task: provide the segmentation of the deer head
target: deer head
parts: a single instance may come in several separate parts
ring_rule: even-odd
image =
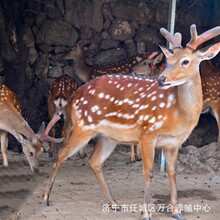
[[[34,133],[25,119],[21,116],[21,109],[17,97],[9,88],[4,85],[1,85],[0,92],[0,107],[1,105],[0,114],[0,130],[2,130],[12,134],[17,140],[21,143],[23,151],[28,161],[33,172],[38,173],[39,171],[39,155],[43,152],[42,143],[44,141],[49,141],[60,142],[64,139],[52,139],[48,136],[49,128],[60,119],[56,114],[53,119],[48,125],[47,128],[44,132],[39,135]]]

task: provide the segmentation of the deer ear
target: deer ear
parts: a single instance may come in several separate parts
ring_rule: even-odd
[[[219,53],[220,49],[220,43],[219,43],[209,46],[197,51],[197,55],[202,59],[200,60],[209,60],[213,58]]]
[[[82,49],[84,45],[82,40],[80,40],[77,44],[78,47]]]

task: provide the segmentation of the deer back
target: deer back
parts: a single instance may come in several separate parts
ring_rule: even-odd
[[[57,78],[53,82],[49,92],[48,98],[48,102],[55,105],[57,111],[61,113],[65,107],[65,106],[69,104],[79,86],[79,85],[73,78],[68,75],[65,74]]]
[[[117,63],[102,65],[97,65],[93,68],[91,72],[90,77],[92,79],[96,77],[108,74],[129,74],[131,73],[131,69],[145,58],[147,57],[146,53],[144,53],[142,54],[133,56],[123,61]]]

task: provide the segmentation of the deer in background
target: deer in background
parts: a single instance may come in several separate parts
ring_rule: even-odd
[[[202,83],[203,95],[203,113],[210,111],[211,113],[215,118],[217,122],[218,130],[218,142],[220,142],[220,68],[218,68],[214,67],[210,61],[203,61],[200,66],[200,71]]]
[[[71,50],[71,51],[64,54],[63,57],[64,60],[73,60],[74,64],[75,72],[77,76],[81,81],[86,82],[96,77],[109,74],[123,74],[127,75],[129,74],[141,76],[144,75],[144,76],[149,75],[150,71],[149,65],[158,63],[162,57],[161,55],[155,56],[159,53],[154,52],[147,56],[147,54],[145,53],[131,57],[124,61],[112,64],[104,65],[97,65],[93,67],[87,65],[85,61],[84,52],[84,46],[82,41],[79,41]],[[141,161],[141,156],[138,146],[135,151],[135,145],[131,145],[131,153],[130,158],[133,163],[136,159]],[[84,158],[86,153],[81,150],[80,153],[80,157]],[[140,66],[136,67],[140,62],[144,65],[144,69],[141,64]]]
[[[75,79],[70,76],[66,74],[64,74],[54,80],[49,91],[48,96],[48,114],[50,119],[52,119],[55,114],[62,115],[63,115],[64,119],[64,123],[62,131],[62,136],[66,139],[64,140],[68,139],[70,133],[72,128],[71,126],[70,113],[70,103],[75,93],[79,86]],[[54,147],[54,143],[52,142],[51,142],[49,150],[49,157],[53,156]],[[51,136],[55,138],[55,125],[51,130]],[[82,158],[84,156],[84,152],[80,154]]]
[[[149,56],[145,53],[139,55],[133,56],[124,61],[119,62],[117,63],[101,65],[96,65],[93,67],[87,65],[85,61],[84,52],[84,46],[82,41],[79,41],[71,50],[71,51],[64,54],[63,57],[64,60],[73,60],[74,64],[75,72],[78,78],[83,82],[87,82],[92,79],[96,77],[108,74],[131,74],[131,69],[140,62],[144,60],[145,59],[147,59],[146,62],[151,58],[149,54]]]
[[[42,142],[46,141],[57,142],[57,143],[62,141],[62,139],[58,139],[52,138],[48,136],[49,131],[54,124],[60,119],[58,115],[54,116],[45,130],[45,124],[43,123],[39,130],[39,131],[36,135],[22,116],[21,113],[21,107],[18,101],[17,97],[8,87],[4,85],[0,85],[0,127],[1,147],[3,159],[3,164],[6,168],[8,165],[7,153],[8,141],[8,132],[12,135],[21,143],[23,151],[28,161],[33,172],[38,173],[39,171],[39,164],[38,162],[40,154],[43,153]]]
[[[153,76],[158,74],[159,75],[165,67],[165,66],[160,64],[158,68],[156,65],[161,62],[163,57],[163,53],[158,54],[157,52],[153,52],[148,58],[143,60],[144,61],[139,62],[139,63],[130,69],[131,73],[140,76],[145,77],[145,78]]]
[[[144,202],[146,209],[143,213],[143,220],[151,220],[151,214],[149,210],[150,198],[150,184],[152,177],[154,159],[156,147],[162,147],[166,158],[167,168],[170,184],[171,194],[172,216],[179,220],[184,219],[178,208],[175,168],[179,147],[188,137],[198,122],[201,111],[203,106],[201,82],[199,70],[199,65],[201,61],[211,59],[220,51],[220,43],[215,44],[203,50],[198,50],[197,47],[206,41],[220,34],[220,27],[214,28],[198,36],[195,25],[192,25],[190,30],[191,34],[191,41],[187,43],[186,48],[182,48],[181,43],[181,34],[177,32],[174,36],[165,29],[163,27],[160,31],[165,38],[172,43],[173,49],[173,53],[164,47],[160,47],[166,57],[166,67],[157,79],[145,79],[136,77],[117,75],[110,75],[99,77],[87,83],[83,86],[79,88],[71,102],[71,120],[73,125],[73,129],[70,137],[64,147],[59,150],[52,172],[45,189],[44,200],[49,206],[49,197],[55,180],[59,170],[65,160],[73,155],[86,145],[91,138],[98,136],[98,141],[89,159],[90,165],[95,175],[106,200],[112,207],[120,207],[117,202],[113,199],[112,194],[105,180],[102,166],[104,162],[110,155],[113,151],[118,143],[135,144],[139,144],[141,150],[144,179]]]

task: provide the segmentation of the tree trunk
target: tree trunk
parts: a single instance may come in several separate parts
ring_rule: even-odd
[[[23,25],[21,25],[21,20],[22,20],[20,16],[22,15],[18,2],[11,0],[2,0],[0,3],[0,40],[1,52],[4,64],[4,83],[15,93],[16,93],[21,103],[25,97],[26,83],[27,76],[26,71],[27,60],[28,56],[27,49],[22,41],[22,31]]]

